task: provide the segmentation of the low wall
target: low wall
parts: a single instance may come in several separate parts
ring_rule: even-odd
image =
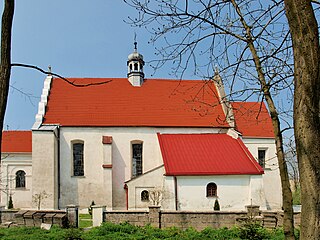
[[[0,219],[1,223],[10,222],[12,222],[14,219],[14,215],[19,211],[17,210],[1,209],[1,217]]]
[[[0,211],[1,221],[1,225],[6,227],[17,226],[26,226],[35,227],[33,226],[39,227],[43,224],[53,225],[57,225],[61,227],[67,227],[69,226],[78,227],[78,220],[79,222],[78,213],[78,209],[75,205],[70,205],[64,210],[28,210],[6,210],[2,208]]]
[[[179,211],[161,211],[160,214],[161,215],[160,226],[162,228],[173,227],[173,226],[177,227],[181,229],[186,229],[191,227],[197,230],[201,230],[207,227],[218,228],[227,227],[229,228],[234,226],[242,219],[247,217],[247,212],[227,212],[223,211],[207,212],[180,211]]]
[[[96,206],[93,210],[93,226],[99,226],[103,222],[109,222],[117,224],[127,222],[133,225],[142,226],[149,224],[152,226],[160,228],[177,227],[181,229],[186,229],[191,227],[197,230],[201,230],[207,227],[218,228],[226,227],[230,228],[240,223],[249,218],[253,218],[261,222],[262,225],[268,228],[282,227],[283,218],[283,212],[260,211],[258,206],[247,206],[247,211],[190,211],[170,211],[160,210],[160,206],[155,206],[149,207],[149,211],[105,211],[104,206]],[[295,225],[296,227],[300,225],[300,213],[295,213]]]

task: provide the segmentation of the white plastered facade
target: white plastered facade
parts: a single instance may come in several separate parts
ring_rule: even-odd
[[[208,183],[213,182],[217,184],[218,190],[218,199],[222,210],[245,210],[246,205],[255,204],[261,206],[261,209],[281,209],[281,192],[279,175],[276,162],[275,147],[272,139],[260,139],[248,138],[242,139],[256,159],[259,148],[267,149],[267,160],[265,174],[261,175],[234,175],[212,176],[176,176],[176,190],[173,176],[166,176],[159,144],[156,133],[226,133],[226,129],[210,128],[170,128],[136,127],[58,127],[53,131],[33,131],[33,149],[37,151],[33,158],[33,193],[40,192],[46,190],[52,197],[46,200],[44,207],[49,209],[56,208],[63,208],[67,205],[72,204],[79,205],[81,209],[88,207],[92,201],[100,205],[104,205],[109,209],[119,210],[130,209],[145,209],[150,203],[141,200],[141,192],[145,190],[162,189],[163,193],[162,208],[170,210],[212,210],[216,197],[206,197],[206,187]],[[72,145],[73,141],[80,141],[84,143],[84,176],[73,176],[72,165]],[[138,141],[143,144],[143,174],[136,178],[132,178],[132,154],[131,144]],[[112,136],[112,144],[103,144],[102,140],[103,136]],[[103,165],[109,165],[105,169]]]
[[[30,208],[32,201],[32,157],[31,153],[3,153],[1,156],[1,201],[2,205],[7,206],[9,199],[10,195],[11,195],[14,208],[19,208],[21,209]],[[16,175],[18,171],[23,171],[25,174],[25,187],[16,187]]]

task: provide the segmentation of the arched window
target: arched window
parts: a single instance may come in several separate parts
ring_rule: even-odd
[[[72,147],[73,151],[73,176],[84,176],[84,145],[83,141],[82,143],[76,142],[78,143],[73,143]]]
[[[25,188],[26,184],[25,177],[26,173],[22,170],[20,170],[16,172],[16,188]]]
[[[130,72],[132,71],[132,64],[129,64]]]
[[[143,190],[141,193],[141,201],[145,201],[143,202],[149,201],[149,192],[147,190]]]
[[[132,177],[136,177],[140,175],[142,175],[143,170],[142,159],[142,142],[135,142],[133,143],[132,144]]]
[[[209,183],[206,188],[207,197],[216,197],[217,195],[217,185],[214,183]]]
[[[134,63],[134,70],[137,71],[138,69],[138,63]]]

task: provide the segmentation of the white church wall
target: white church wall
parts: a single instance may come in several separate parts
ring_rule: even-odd
[[[4,153],[1,157],[1,204],[7,207],[10,195],[12,196],[13,204],[14,208],[19,208],[23,209],[26,208],[30,208],[32,204],[32,157],[31,153],[12,153],[8,154]],[[25,172],[25,188],[16,188],[16,173],[21,170]]]
[[[57,132],[49,131],[32,131],[32,174],[33,172],[32,180],[32,195],[39,194],[45,192],[48,197],[42,201],[41,206],[42,209],[58,209],[58,149]],[[37,207],[35,203],[33,203],[33,208]]]
[[[143,172],[149,171],[163,164],[163,162],[157,136],[157,132],[164,133],[217,133],[222,129],[206,128],[160,128],[138,127],[140,128],[126,127],[95,128],[89,127],[61,127],[60,131],[61,177],[61,199],[60,206],[62,207],[71,203],[79,205],[84,208],[89,206],[92,200],[97,204],[101,204],[110,206],[111,202],[113,209],[126,209],[126,198],[124,186],[124,182],[130,180],[132,175],[131,156],[131,141],[143,141]],[[74,140],[80,140],[84,142],[84,168],[85,176],[81,177],[72,177],[72,155],[71,142]],[[112,182],[105,182],[103,175],[103,151],[102,136],[112,136]],[[106,189],[110,188],[112,185],[112,195],[106,193]]]
[[[227,176],[177,176],[177,190],[178,206],[178,210],[194,210],[198,209],[205,210],[213,210],[215,200],[218,199],[220,206],[220,210],[245,210],[245,206],[250,204],[249,194],[250,190],[250,175],[229,175]],[[206,197],[206,187],[210,182],[217,184],[217,197]]]
[[[160,192],[163,198],[165,194],[163,191],[164,167],[162,166],[163,167],[158,167],[155,169],[130,181],[127,183],[128,189],[128,209],[148,209],[148,208],[152,203],[149,201],[144,201],[141,199],[141,195],[142,191],[148,191],[150,194],[150,191],[155,190]]]
[[[248,148],[252,155],[258,160],[258,149],[262,149],[266,150],[265,166],[264,171],[263,178],[264,192],[266,199],[265,205],[268,210],[273,209],[281,209],[282,205],[282,198],[281,185],[280,174],[278,166],[278,161],[276,155],[276,148],[275,144],[274,139],[270,138],[242,138],[243,142]]]

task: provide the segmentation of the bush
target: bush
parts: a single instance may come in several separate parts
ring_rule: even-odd
[[[13,207],[13,202],[12,197],[10,194],[8,205],[8,209],[13,209],[14,205]]]
[[[91,216],[92,214],[92,206],[96,205],[95,204],[95,203],[96,202],[92,201],[90,206],[88,208],[88,212]]]
[[[269,233],[267,229],[263,228],[260,224],[252,220],[247,221],[242,227],[239,228],[239,236],[241,239],[256,240],[271,239],[270,233]]]
[[[219,211],[220,209],[220,205],[218,201],[218,199],[216,199],[214,205],[214,210]]]

